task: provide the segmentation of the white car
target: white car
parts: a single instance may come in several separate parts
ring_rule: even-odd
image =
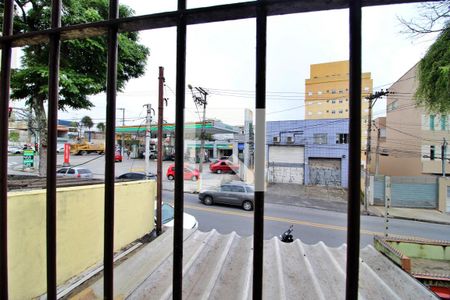
[[[8,152],[14,154],[22,154],[23,152],[23,148],[16,146],[8,146]]]
[[[93,174],[90,169],[79,167],[63,167],[57,171],[57,177],[66,177],[85,178],[93,178]]]
[[[165,227],[173,227],[174,225],[174,207],[167,203],[163,203],[162,206],[162,225]],[[183,215],[183,228],[186,229],[197,229],[198,227],[198,223],[195,217],[189,214],[185,213]],[[155,215],[155,220],[156,218],[156,213]]]

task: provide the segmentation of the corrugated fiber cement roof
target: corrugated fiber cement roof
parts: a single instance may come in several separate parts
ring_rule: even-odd
[[[336,248],[327,247],[323,242],[311,246],[296,239],[294,243],[286,244],[274,238],[264,242],[264,270],[263,293],[264,299],[345,299],[346,244]],[[193,231],[184,231],[184,242],[183,299],[252,299],[252,237],[241,237],[234,233],[223,235],[213,230],[209,232]],[[140,299],[172,299],[172,263],[173,237],[172,230],[168,230],[154,241],[146,245],[125,261],[116,267],[114,272],[115,298]],[[360,251],[359,299],[437,299],[436,296],[415,279],[395,265],[370,245]],[[103,277],[96,282],[86,288],[74,298],[83,299],[103,298]]]

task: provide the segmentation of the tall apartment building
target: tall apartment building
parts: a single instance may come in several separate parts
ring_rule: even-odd
[[[316,64],[310,65],[310,78],[305,80],[305,119],[309,120],[318,119],[332,119],[349,118],[349,60],[345,61],[340,61]],[[366,97],[373,92],[373,82],[370,72],[362,73],[362,88],[361,95],[362,113],[362,134],[361,143],[362,149],[366,149],[367,137],[368,103]],[[364,153],[362,153],[362,161],[364,161]]]

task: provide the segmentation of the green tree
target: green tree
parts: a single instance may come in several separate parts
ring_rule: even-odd
[[[19,132],[15,131],[11,131],[9,134],[9,140],[12,142],[19,142],[19,138],[20,138]]]
[[[93,123],[92,119],[88,116],[84,116],[81,120],[80,123],[83,127],[88,128],[88,130],[89,132],[91,127],[92,128],[94,124]],[[89,143],[91,140],[90,136],[91,137],[90,133],[88,133],[89,139]]]
[[[450,113],[450,22],[446,28],[442,31],[437,39],[429,49],[426,54],[421,60],[418,66],[418,87],[415,94],[416,101],[419,105],[423,105],[429,112],[444,114]]]
[[[63,110],[72,109],[85,109],[94,106],[87,96],[106,91],[107,47],[106,35],[92,38],[68,40],[61,43],[59,101],[59,109]],[[47,144],[47,120],[44,108],[44,102],[48,97],[48,65],[49,49],[47,44],[41,44],[23,47],[22,67],[13,71],[11,81],[11,99],[26,99],[26,104],[32,108],[40,137],[40,175],[46,175],[46,151],[42,151]],[[132,32],[130,33],[121,33],[118,38],[119,44],[118,54],[119,58],[117,76],[118,80],[117,84],[118,90],[122,90],[129,79],[143,76],[149,51],[145,46],[138,43],[138,33]],[[14,29],[15,33],[22,33],[50,28],[51,0],[15,0],[15,8]],[[62,26],[106,20],[108,16],[108,0],[63,0],[62,21]],[[135,13],[128,7],[121,5],[119,9],[120,17],[130,17]],[[0,16],[2,16],[4,0],[0,0]]]
[[[96,128],[102,132],[104,132],[106,127],[104,123],[103,122],[99,122],[101,123],[98,123],[96,127],[98,127]]]
[[[81,121],[82,125],[90,130],[90,128],[92,128],[94,124],[92,120],[89,116],[84,116],[86,117],[83,117]]]

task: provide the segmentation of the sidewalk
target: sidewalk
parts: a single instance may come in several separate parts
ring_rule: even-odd
[[[347,191],[341,188],[321,186],[311,186],[284,184],[272,184],[268,186],[266,193],[266,202],[272,203],[305,207],[342,212],[347,213]],[[395,218],[450,225],[450,214],[441,212],[434,209],[406,208],[390,208],[388,212],[390,218]],[[385,210],[384,206],[369,206],[369,215],[373,215],[381,217],[385,217]],[[363,206],[360,211],[363,212]]]
[[[441,224],[450,225],[450,213],[443,213],[437,210],[433,209],[407,208],[395,208],[395,207],[388,210],[389,217],[394,218],[411,220]],[[385,208],[382,206],[369,206],[369,213],[377,216],[384,217],[385,215]]]

